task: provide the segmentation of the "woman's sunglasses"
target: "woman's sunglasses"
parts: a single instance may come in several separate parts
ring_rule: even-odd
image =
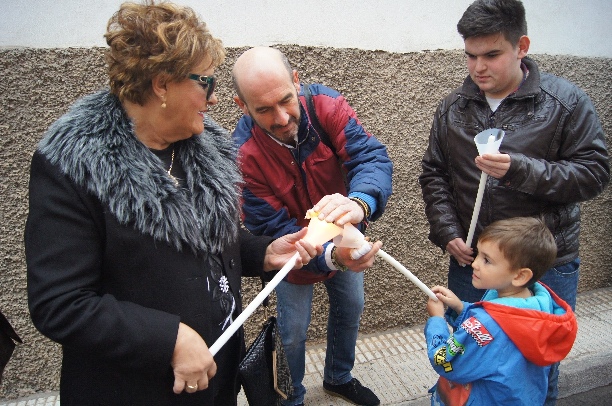
[[[215,89],[216,81],[216,76],[203,76],[195,74],[189,74],[188,77],[189,79],[194,80],[207,91],[206,98],[208,101],[211,97]]]

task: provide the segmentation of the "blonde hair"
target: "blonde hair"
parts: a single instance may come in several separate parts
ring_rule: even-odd
[[[225,56],[225,51],[220,40],[212,36],[206,25],[191,8],[178,6],[171,3],[156,3],[152,0],[141,4],[127,2],[122,4],[119,9],[109,20],[105,37],[107,43],[110,47],[106,54],[111,92],[122,100],[126,100],[143,105],[150,93],[152,80],[156,75],[164,75],[169,80],[179,81],[185,79],[192,69],[203,61],[207,57],[211,59],[211,66],[216,67],[223,63]]]

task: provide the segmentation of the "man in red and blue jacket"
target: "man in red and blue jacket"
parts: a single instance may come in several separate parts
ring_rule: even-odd
[[[296,231],[309,224],[304,214],[313,207],[326,220],[341,226],[350,222],[364,228],[366,223],[380,218],[392,191],[392,164],[383,145],[363,128],[354,111],[341,94],[320,84],[309,85],[315,112],[323,131],[327,134],[329,148],[323,140],[326,134],[319,134],[307,110],[303,86],[284,55],[276,49],[256,46],[238,57],[232,72],[236,94],[235,101],[244,113],[232,135],[239,150],[239,160],[244,179],[243,192],[243,221],[248,230],[257,235],[280,236]],[[288,357],[295,394],[282,403],[286,405],[303,405],[305,392],[302,380],[304,376],[306,335],[310,319],[314,283],[323,281],[329,296],[328,342],[323,384],[327,392],[361,405],[378,405],[379,401],[375,394],[350,375],[354,363],[357,334],[364,303],[362,271],[373,264],[375,253],[382,244],[376,241],[371,252],[356,260],[351,259],[349,248],[337,248],[331,243],[324,244],[325,252],[301,270],[292,270],[276,288],[278,320],[283,344]]]

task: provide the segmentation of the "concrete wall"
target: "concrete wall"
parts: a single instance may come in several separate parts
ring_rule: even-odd
[[[445,283],[447,258],[427,240],[428,228],[417,178],[420,173],[420,160],[425,149],[432,115],[439,100],[466,75],[462,50],[407,53],[286,45],[281,47],[306,81],[324,83],[344,93],[366,127],[385,143],[395,164],[394,192],[385,215],[370,228],[369,235],[384,242],[384,249],[430,286]],[[0,398],[11,398],[35,392],[58,389],[61,352],[59,347],[39,334],[31,323],[27,309],[26,270],[23,248],[23,233],[27,212],[29,166],[32,153],[46,128],[78,98],[105,86],[106,79],[102,48],[22,49],[0,49],[0,214],[0,307],[15,326],[24,341],[17,349],[6,370],[0,392]],[[379,259],[365,275],[366,304],[361,326],[363,333],[423,323],[426,319],[425,296],[401,274]],[[610,271],[612,236],[612,193],[609,187],[602,196],[583,204],[582,265],[579,290],[583,291],[612,285],[612,276]],[[585,89],[594,101],[610,143],[612,120],[609,98],[612,87],[612,59],[534,54],[544,70],[566,77]],[[245,48],[228,48],[228,60],[218,71],[220,82],[218,93],[220,103],[211,110],[211,116],[231,131],[239,116],[239,109],[233,104],[229,69],[235,59]],[[328,303],[322,287],[317,285],[310,336],[314,343],[324,338]],[[260,288],[258,281],[248,281],[244,285],[245,302],[250,301]],[[246,323],[248,338],[252,338],[262,316],[257,315]]]
[[[298,1],[276,0],[175,0],[179,3],[190,6],[206,21],[214,34],[223,40],[227,47],[285,44],[339,48],[354,48],[395,52],[417,52],[423,50],[445,50],[462,48],[463,44],[455,29],[457,22],[466,8],[474,0],[302,0]],[[82,47],[105,46],[103,35],[108,19],[124,0],[2,0],[2,12],[0,16],[0,46],[19,46],[48,48],[78,46]],[[523,0],[532,44],[531,53],[564,54],[577,56],[612,57],[612,43],[608,39],[612,38],[612,3],[608,0]]]

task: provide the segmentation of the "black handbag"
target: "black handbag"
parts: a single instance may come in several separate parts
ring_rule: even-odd
[[[245,356],[239,366],[239,377],[249,405],[256,406],[275,406],[280,405],[281,399],[286,399],[292,395],[293,389],[287,358],[282,345],[280,334],[277,329],[277,317],[271,316],[266,319],[260,332],[248,349]],[[267,311],[268,298],[263,303]]]
[[[2,380],[2,374],[13,352],[16,345],[15,342],[22,343],[22,341],[4,315],[0,311],[0,384]]]

